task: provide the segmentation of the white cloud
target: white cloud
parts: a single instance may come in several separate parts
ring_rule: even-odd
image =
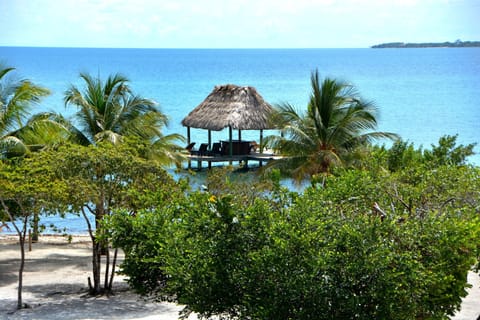
[[[471,11],[464,9],[473,4],[478,8],[476,0],[326,0],[183,0],[169,1],[147,0],[0,0],[0,18],[3,26],[8,26],[7,31],[0,39],[0,45],[61,45],[92,46],[185,47],[199,46],[216,47],[256,47],[260,46],[273,47],[306,46],[314,47],[331,46],[368,46],[380,40],[402,40],[409,41],[412,36],[430,38],[437,35],[440,29],[446,38],[468,37],[480,29],[479,21]],[[455,17],[455,26],[448,28],[444,22],[447,16]]]

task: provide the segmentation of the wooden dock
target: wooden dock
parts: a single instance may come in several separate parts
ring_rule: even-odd
[[[243,163],[248,168],[248,161],[257,161],[259,164],[259,166],[262,166],[263,162],[267,162],[273,160],[281,159],[283,157],[272,153],[263,153],[253,152],[249,154],[239,155],[200,155],[192,154],[188,156],[188,169],[192,168],[191,163],[193,162],[197,162],[197,169],[200,170],[202,169],[202,163],[207,162],[209,170],[213,163],[223,162],[227,162],[231,164],[235,162]]]

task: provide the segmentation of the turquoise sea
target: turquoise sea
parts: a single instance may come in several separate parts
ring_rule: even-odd
[[[445,134],[459,134],[458,142],[465,144],[480,141],[480,48],[359,49],[119,49],[0,47],[0,62],[15,67],[20,75],[50,89],[53,93],[41,103],[37,111],[55,111],[71,117],[75,109],[66,109],[63,103],[63,94],[71,84],[82,86],[79,76],[80,71],[104,78],[113,73],[121,73],[130,79],[133,90],[140,95],[158,102],[162,111],[170,117],[170,124],[165,133],[180,133],[186,136],[186,129],[180,125],[181,120],[207,96],[216,85],[229,83],[255,87],[265,100],[272,104],[287,102],[305,110],[310,91],[310,73],[317,68],[321,75],[341,79],[355,85],[365,99],[374,101],[380,110],[379,130],[398,133],[403,139],[427,148]],[[206,131],[192,130],[193,141],[206,141]],[[213,134],[213,140],[224,139],[229,135],[226,130]],[[258,132],[243,132],[243,139],[258,139]],[[480,155],[470,157],[470,162],[480,166]],[[480,153],[480,145],[474,150]]]

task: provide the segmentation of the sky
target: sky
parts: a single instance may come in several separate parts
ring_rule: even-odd
[[[0,46],[86,47],[147,48],[365,48],[375,44],[389,42],[438,42],[462,40],[480,41],[480,0],[232,0],[0,0]]]

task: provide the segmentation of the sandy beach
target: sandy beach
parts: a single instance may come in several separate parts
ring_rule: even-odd
[[[33,243],[30,253],[26,247],[26,261],[24,275],[23,300],[30,308],[15,311],[16,305],[18,278],[18,270],[20,258],[19,247],[15,237],[0,235],[0,319],[140,319],[145,320],[156,319],[163,320],[178,319],[179,312],[184,308],[174,303],[163,302],[159,303],[146,301],[141,297],[129,290],[123,277],[116,275],[116,280],[114,285],[115,295],[108,297],[86,297],[87,279],[91,274],[91,244],[88,236],[75,236],[70,244],[64,237],[43,236],[38,243]],[[452,319],[459,320],[475,320],[480,314],[480,279],[478,274],[470,273],[469,281],[474,286],[468,290],[469,294],[462,303],[462,310]],[[191,315],[188,319],[197,319],[196,315]],[[120,255],[120,262],[124,255]]]
[[[88,285],[87,279],[91,274],[91,243],[88,236],[75,236],[70,244],[65,238],[48,236],[41,237],[39,242],[32,245],[32,251],[28,253],[28,244],[26,250],[26,261],[24,275],[23,300],[30,308],[15,311],[16,304],[20,255],[18,242],[11,237],[0,236],[0,319],[146,319],[159,319],[163,320],[178,319],[178,313],[184,308],[173,303],[164,302],[160,303],[148,302],[138,295],[130,291],[122,276],[116,275],[114,285],[115,296],[106,297],[86,297]],[[123,258],[123,254],[119,254],[120,262]],[[193,314],[189,319],[197,319]]]

